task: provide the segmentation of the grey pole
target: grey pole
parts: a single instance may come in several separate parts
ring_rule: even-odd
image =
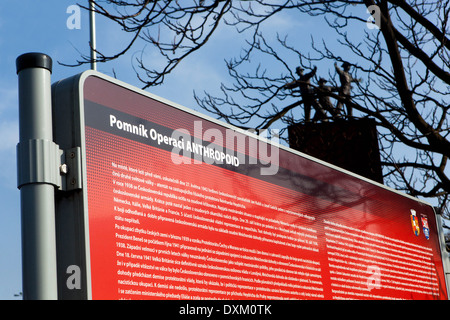
[[[91,58],[91,69],[93,70],[97,70],[96,61],[96,28],[95,23],[96,25],[95,18],[95,3],[91,0],[89,1],[90,7],[90,42],[91,50],[90,48]]]
[[[57,299],[57,274],[55,220],[55,186],[58,185],[59,168],[58,157],[60,148],[53,142],[52,121],[51,88],[51,79],[52,61],[49,56],[39,53],[28,53],[18,57],[16,61],[19,86],[19,143],[17,147],[18,173],[18,186],[20,190],[22,234],[22,248],[23,298],[29,300],[33,299],[46,300]]]

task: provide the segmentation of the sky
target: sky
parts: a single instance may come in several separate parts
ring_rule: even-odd
[[[74,28],[71,24],[73,16],[70,6],[76,5],[77,0],[22,0],[0,2],[0,63],[0,201],[1,205],[0,214],[0,299],[21,299],[17,294],[22,291],[21,234],[19,191],[17,187],[16,146],[19,140],[18,117],[18,92],[15,60],[21,54],[29,52],[40,52],[48,54],[53,60],[52,82],[64,79],[89,69],[89,65],[77,67],[66,67],[59,63],[75,63],[80,57],[80,53],[89,54],[89,20],[87,12],[81,9],[80,24]],[[201,50],[178,67],[173,74],[167,77],[163,85],[147,90],[150,92],[169,100],[200,112],[204,112],[195,102],[192,91],[201,92],[206,91],[211,93],[218,92],[221,82],[225,81],[227,72],[224,60],[239,55],[243,40],[225,28],[218,30],[214,38]],[[136,48],[119,60],[98,65],[98,71],[111,76],[115,74],[118,79],[138,87],[141,86],[131,65],[132,57],[142,48]],[[97,45],[100,51],[113,52],[128,39],[126,35],[100,17],[97,17]],[[272,20],[266,29],[282,33],[294,28],[320,31],[324,23],[311,22],[306,16],[302,21],[287,16]],[[296,41],[310,42],[310,36],[308,32],[298,32]],[[159,59],[151,51],[146,54],[147,59],[157,64]],[[293,70],[299,61],[293,61]]]

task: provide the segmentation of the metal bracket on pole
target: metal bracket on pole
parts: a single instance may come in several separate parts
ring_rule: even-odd
[[[37,183],[45,183],[53,185],[62,191],[68,191],[80,189],[82,188],[80,147],[76,147],[68,150],[60,150],[58,145],[51,141],[40,139],[35,139],[22,142],[17,145],[17,154],[18,168],[22,169],[18,171],[18,188],[20,189],[23,185]]]
[[[82,189],[81,161],[81,147],[76,147],[64,151],[62,154],[62,163],[60,167],[61,179],[61,185],[60,190],[65,191],[69,191],[73,190]]]
[[[61,166],[60,157],[61,152],[59,146],[52,141],[41,139],[33,139],[21,142],[17,146],[17,151],[18,171],[18,188],[20,189],[23,185],[37,183],[46,183],[51,184],[59,188],[61,187],[61,179],[59,167]]]

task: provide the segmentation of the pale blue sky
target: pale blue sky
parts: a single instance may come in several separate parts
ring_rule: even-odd
[[[66,11],[69,6],[76,4],[77,0],[22,0],[20,1],[1,1],[0,6],[0,48],[1,55],[0,64],[0,133],[0,221],[0,299],[18,299],[13,296],[22,290],[21,269],[21,242],[19,192],[16,186],[16,145],[18,141],[18,113],[17,80],[15,61],[18,56],[27,52],[42,52],[51,56],[54,62],[52,82],[69,77],[88,69],[88,65],[75,68],[60,66],[57,62],[72,63],[80,57],[77,50],[88,55],[89,27],[88,13],[82,11],[80,29],[69,29],[66,23],[70,15]],[[221,82],[228,80],[224,59],[239,55],[243,39],[228,29],[222,28],[207,46],[178,67],[174,73],[168,76],[163,86],[147,90],[164,98],[201,112],[193,97],[193,89],[200,93],[204,91],[217,92]],[[286,15],[272,20],[264,27],[275,36],[275,32],[294,34],[299,48],[302,42],[309,45],[311,32],[320,32],[325,23],[318,18],[313,20],[303,15],[302,21]],[[132,55],[142,48],[138,47],[129,54],[117,61],[98,66],[99,71],[112,76],[114,71],[119,79],[139,87],[140,85],[131,66]],[[97,16],[98,49],[111,53],[127,39],[125,35]],[[156,64],[161,62],[150,50],[145,56]],[[297,65],[299,60],[292,60],[292,71]],[[321,75],[326,75],[326,69]]]

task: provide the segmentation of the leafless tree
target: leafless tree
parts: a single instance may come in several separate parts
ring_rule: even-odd
[[[371,117],[377,120],[386,182],[391,186],[416,196],[440,198],[442,208],[446,204],[450,186],[449,170],[447,164],[450,151],[448,110],[450,87],[450,59],[449,22],[450,2],[439,0],[301,0],[279,1],[255,0],[251,1],[213,0],[160,1],[140,0],[96,0],[96,12],[116,22],[132,37],[127,45],[113,54],[98,52],[99,61],[111,61],[127,52],[138,41],[144,41],[157,49],[166,62],[160,69],[150,66],[143,56],[137,57],[136,71],[145,88],[162,83],[165,77],[185,58],[203,47],[213,36],[220,25],[234,26],[237,34],[246,36],[246,44],[241,55],[226,62],[232,85],[222,84],[219,97],[204,92],[202,97],[196,94],[197,101],[205,109],[228,122],[241,127],[268,128],[304,121],[300,93],[284,89],[285,84],[295,80],[295,69],[299,66],[310,70],[317,62],[321,65],[350,62],[354,76],[363,80],[352,84],[351,95],[344,97],[333,92],[326,93],[337,103],[343,103],[352,108],[356,117]],[[280,35],[270,42],[263,32],[265,23],[285,12],[298,15],[299,19],[308,16],[324,20],[339,41],[340,51],[345,50],[345,56],[327,42],[312,38],[310,46],[301,48],[289,42],[289,35]],[[271,59],[271,63],[253,65],[251,57],[261,55]],[[333,86],[340,86],[333,68],[329,68],[326,75]],[[356,39],[349,36],[356,27],[362,35]],[[297,55],[297,65],[293,65],[287,57]],[[367,17],[374,16],[374,25],[368,25]],[[89,62],[89,57],[82,57],[80,64]],[[322,77],[326,76],[319,67],[318,74]],[[398,150],[409,150],[400,155]],[[250,64],[253,72],[248,72]]]

